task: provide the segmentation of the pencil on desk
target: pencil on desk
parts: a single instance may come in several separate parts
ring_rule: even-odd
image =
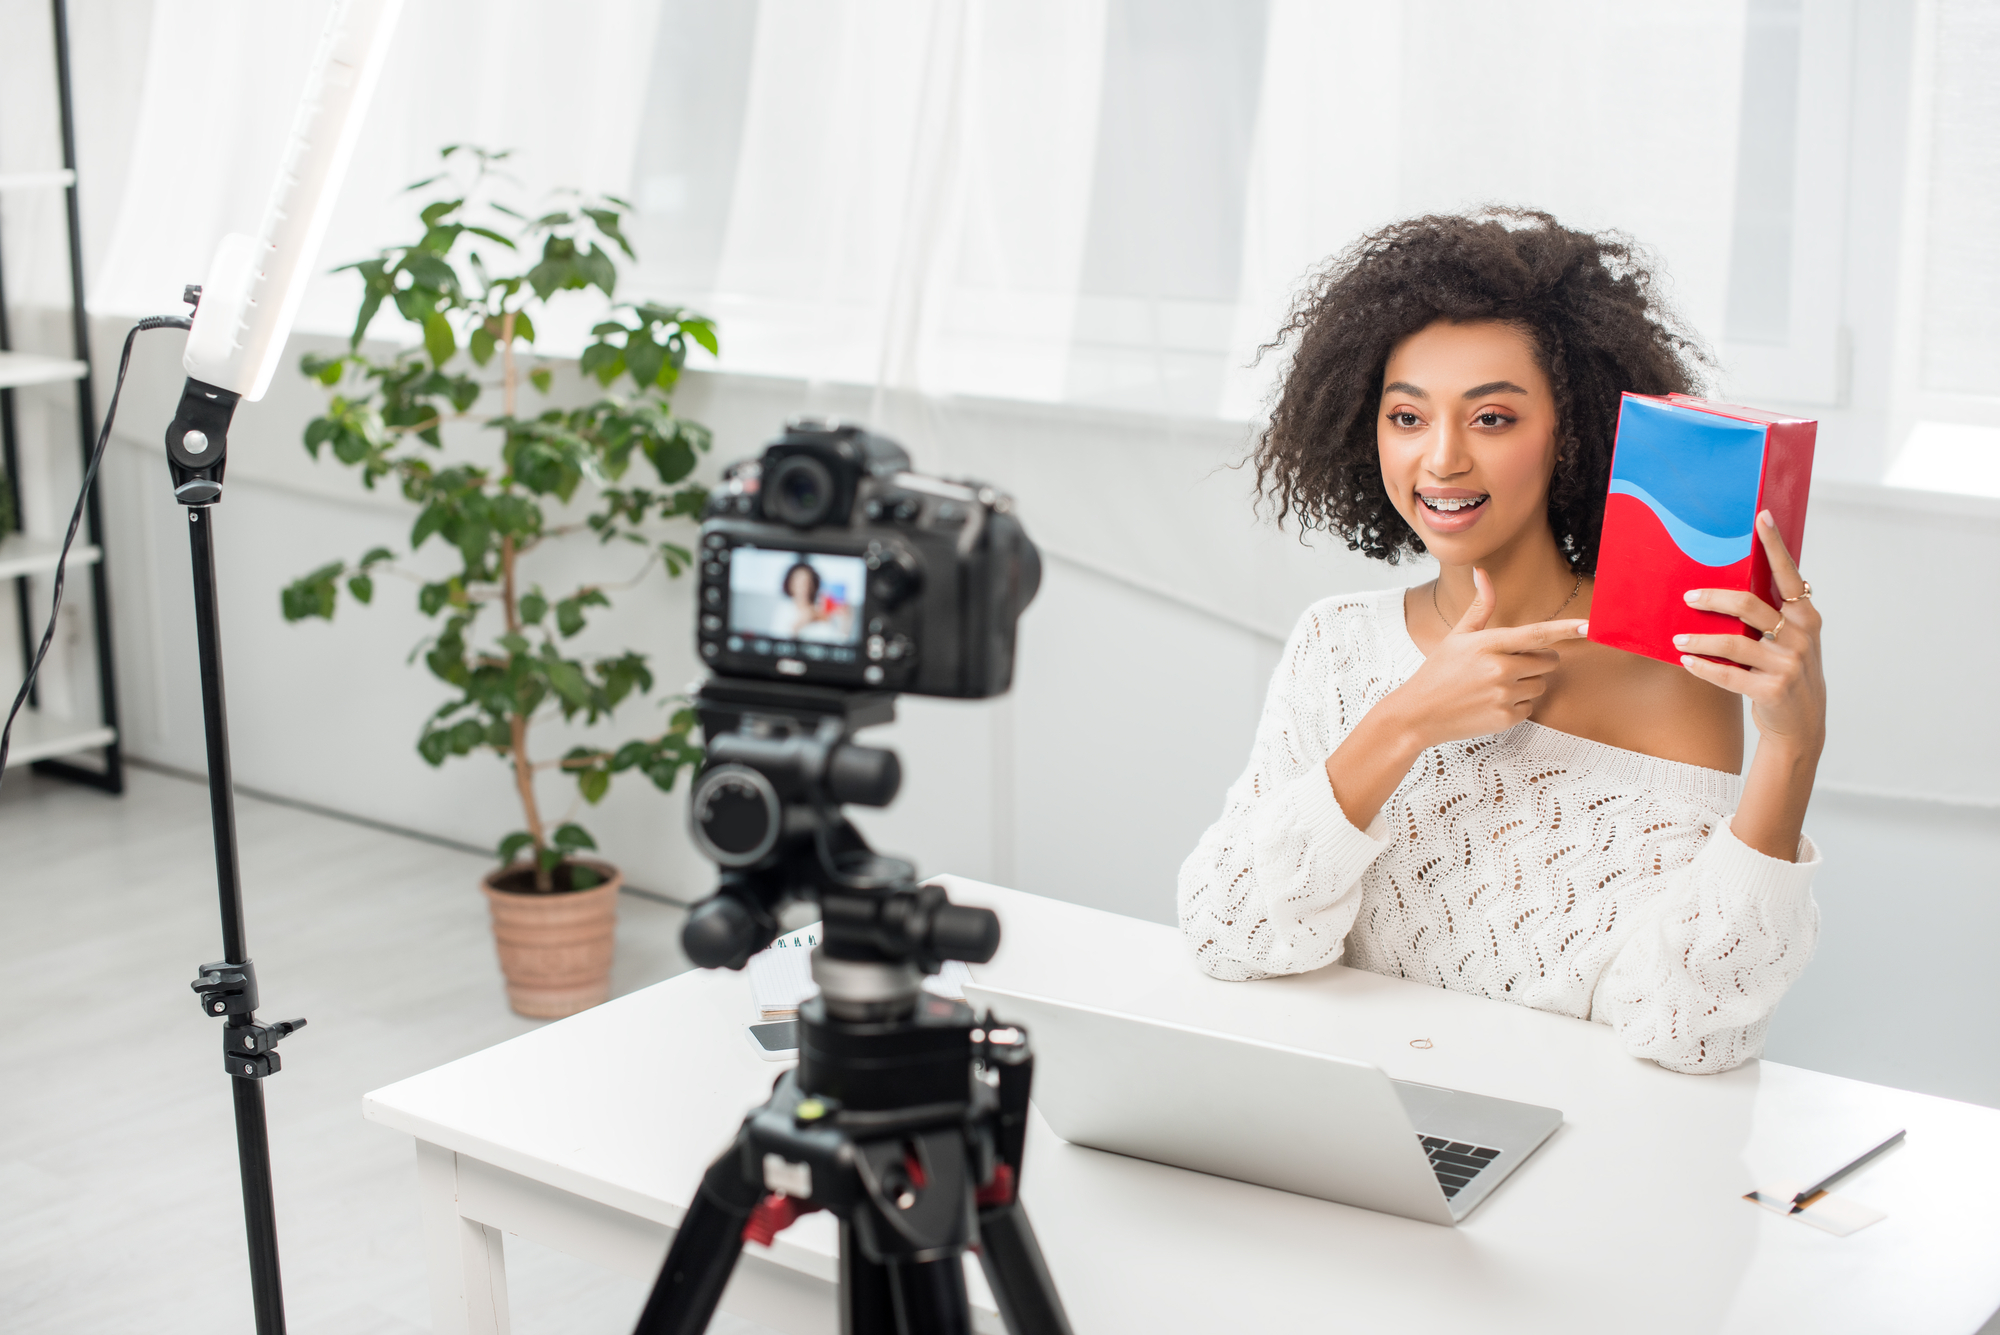
[[[1901,1141],[1906,1136],[1906,1130],[1899,1131],[1812,1186],[1794,1196],[1789,1213],[1799,1213],[1837,1182]]]

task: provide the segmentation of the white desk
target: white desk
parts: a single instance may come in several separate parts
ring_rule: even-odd
[[[2000,1112],[1763,1062],[1712,1078],[1677,1075],[1621,1054],[1608,1028],[1339,967],[1285,980],[1233,985],[1201,977],[1174,930],[980,884],[949,879],[953,898],[1001,912],[1004,946],[976,975],[985,981],[1371,1060],[1391,1075],[1559,1107],[1566,1125],[1458,1229],[1442,1228],[1070,1146],[1033,1119],[1023,1194],[1076,1331],[1372,1330],[1561,1332],[1870,1331],[1971,1335],[2000,1303]],[[743,975],[696,971],[366,1096],[366,1117],[416,1137],[437,1335],[488,1335],[508,1329],[501,1236],[511,1232],[635,1277],[653,1277],[703,1170],[783,1068],[756,1058],[740,1031],[755,1015]],[[788,1333],[836,1330],[834,1226],[821,1213],[784,1232],[771,1250],[748,1245],[722,1308]],[[1902,1126],[1909,1140],[1840,1188],[1889,1218],[1839,1239],[1739,1200],[1756,1184],[1823,1171]],[[970,1267],[980,1329],[1001,1330],[976,1266]]]

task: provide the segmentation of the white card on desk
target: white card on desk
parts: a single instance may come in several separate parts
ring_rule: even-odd
[[[820,940],[821,923],[817,922],[778,936],[767,949],[751,957],[747,966],[755,1001],[763,1022],[795,1018],[802,1002],[819,991],[809,972],[811,952]],[[940,973],[924,977],[924,990],[952,999],[963,999],[963,987],[971,979],[965,964],[946,960]]]
[[[1797,1219],[1838,1236],[1846,1236],[1885,1218],[1887,1213],[1856,1201],[1827,1192],[1794,1215],[1791,1211],[1793,1199],[1807,1185],[1801,1182],[1783,1181],[1759,1188],[1744,1198],[1776,1213]]]

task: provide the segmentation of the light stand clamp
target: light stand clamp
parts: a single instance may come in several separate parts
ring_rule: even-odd
[[[200,997],[204,1013],[225,1018],[223,1045],[226,1071],[237,1079],[261,1079],[283,1068],[276,1046],[283,1038],[308,1024],[303,1017],[264,1025],[253,1017],[259,1001],[253,962],[247,960],[240,964],[222,961],[202,965],[197,978],[190,986]]]

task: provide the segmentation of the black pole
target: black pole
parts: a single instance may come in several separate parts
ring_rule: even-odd
[[[88,316],[85,304],[83,259],[68,29],[65,0],[52,0],[52,20],[56,57],[61,145],[64,165],[71,175],[65,192],[70,262],[72,333],[75,359],[85,364],[85,373],[76,382],[78,425],[81,455],[86,470],[94,451],[97,420],[94,407]],[[103,747],[103,768],[101,772],[58,761],[39,762],[36,769],[119,793],[123,791],[122,741],[115,678],[110,601],[99,493],[94,482],[86,494],[87,540],[100,550],[90,574],[99,682],[100,714],[103,725],[113,730],[113,739]]]
[[[236,964],[247,960],[238,861],[238,852],[220,636],[219,613],[210,506],[188,507],[196,628],[202,696],[210,801],[225,960]]]
[[[24,532],[25,521],[20,508],[20,473],[17,442],[14,389],[0,387],[0,473],[4,473],[12,502],[11,532]],[[29,664],[33,661],[36,646],[28,578],[23,575],[15,578],[17,625],[22,661]],[[4,275],[4,266],[0,266],[0,354],[12,350],[11,328],[8,315]],[[28,701],[29,707],[39,707],[38,693],[31,687]]]
[[[225,960],[233,965],[249,966],[245,939],[221,649],[211,505],[187,508],[214,846]],[[285,1325],[266,1114],[261,1078],[232,1078],[241,1179],[257,1335],[283,1335]],[[251,1007],[226,1016],[225,1053],[234,1050],[236,1037],[255,1033],[253,982]]]

